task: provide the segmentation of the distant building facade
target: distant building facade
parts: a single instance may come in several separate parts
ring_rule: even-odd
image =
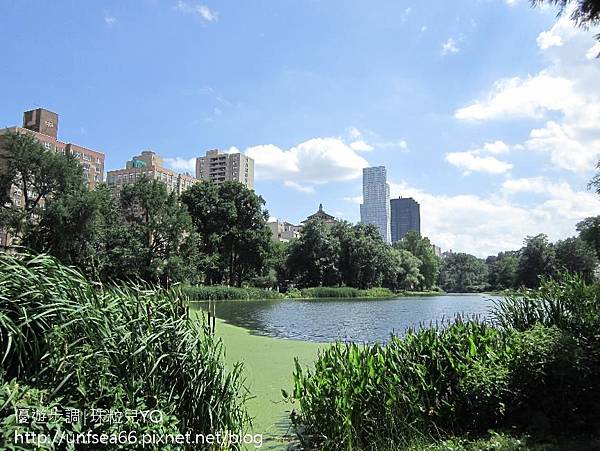
[[[400,240],[410,231],[417,231],[420,235],[420,205],[412,198],[399,198],[390,200],[391,212],[391,224],[390,228],[391,232],[391,239],[392,243]]]
[[[363,202],[360,206],[361,223],[366,224],[373,224],[377,227],[383,239],[386,243],[390,243],[391,239],[390,222],[390,189],[387,180],[387,172],[384,166],[363,168]]]
[[[221,183],[227,181],[236,181],[241,183],[250,189],[254,189],[254,160],[240,153],[231,154],[222,152],[216,149],[208,151],[204,157],[198,157],[196,160],[196,178],[200,180]]]
[[[288,222],[276,220],[267,223],[271,231],[273,241],[289,242],[291,240],[299,238],[302,228],[302,226],[295,225]]]
[[[31,135],[47,149],[65,155],[69,155],[75,158],[80,163],[83,168],[85,182],[91,190],[98,184],[103,182],[104,174],[105,153],[99,151],[90,149],[73,143],[68,143],[58,140],[58,132],[59,118],[58,114],[42,108],[29,111],[23,112],[23,123],[22,127],[16,126],[0,129],[0,150],[2,147],[2,135],[9,133],[26,133]],[[4,166],[1,150],[0,151],[0,169]]]
[[[441,258],[443,254],[442,251],[441,247],[434,244],[432,244],[434,254],[436,255],[434,256]]]
[[[154,152],[149,150],[145,150],[139,155],[134,156],[131,160],[126,162],[126,168],[107,172],[107,184],[114,193],[119,193],[124,185],[133,184],[139,178],[145,177],[151,180],[155,180],[165,184],[169,192],[175,192],[179,195],[199,181],[189,174],[180,174],[170,169],[164,167],[162,158]]]
[[[308,216],[306,220],[302,221],[302,224],[306,224],[308,222],[314,220],[318,220],[324,222],[325,224],[332,225],[338,222],[335,217],[325,212],[321,203],[317,212],[309,216]]]
[[[5,156],[4,142],[5,136],[9,133],[28,134],[32,136],[46,149],[60,154],[74,157],[82,166],[86,185],[91,189],[103,181],[104,173],[105,153],[78,145],[58,140],[58,132],[59,118],[58,114],[42,108],[23,112],[23,123],[21,127],[16,126],[0,129],[0,172],[6,171],[7,162]],[[17,207],[24,206],[24,194],[20,186],[12,185],[9,193],[12,203]],[[0,229],[0,246],[6,246],[11,244],[12,238],[6,230]]]

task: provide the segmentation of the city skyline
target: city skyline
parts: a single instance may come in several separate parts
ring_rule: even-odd
[[[7,67],[0,75],[4,90],[0,127],[18,124],[20,112],[42,106],[62,115],[61,137],[106,152],[105,171],[122,168],[125,161],[146,148],[161,154],[172,170],[194,173],[195,158],[214,148],[250,156],[256,160],[256,191],[264,197],[271,216],[297,223],[323,201],[337,218],[358,222],[362,167],[386,165],[392,197],[414,197],[421,205],[423,234],[445,249],[460,249],[482,257],[522,245],[523,236],[546,232],[553,241],[575,234],[575,223],[600,211],[600,199],[586,187],[600,153],[598,134],[600,91],[595,82],[600,72],[594,31],[573,30],[567,15],[557,21],[555,8],[532,9],[525,0],[436,2],[425,8],[417,2],[382,1],[375,9],[355,0],[295,4],[212,2],[149,0],[130,5],[110,0],[83,8],[62,1],[49,4],[10,3],[4,6],[0,24],[5,33]],[[23,34],[25,21],[36,33]],[[70,30],[68,35],[53,32],[58,28]]]

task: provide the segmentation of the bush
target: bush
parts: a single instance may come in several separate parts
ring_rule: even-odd
[[[205,286],[195,285],[193,286],[185,286],[178,289],[183,293],[192,301],[199,301],[240,300],[246,300],[283,299],[284,295],[276,291],[250,287],[243,288],[226,286]]]
[[[362,346],[338,343],[320,352],[314,370],[306,370],[295,364],[293,397],[298,403],[300,410],[291,417],[305,444],[316,445],[326,449],[390,449],[401,444],[414,435],[427,436],[445,431],[485,430],[503,415],[502,395],[507,389],[506,373],[491,374],[484,370],[505,360],[507,350],[500,332],[482,323],[457,321],[445,329],[430,328],[417,331],[408,331],[404,340],[393,336],[386,345]],[[478,377],[485,376],[487,381],[485,389],[480,388],[477,399],[473,397],[472,387],[475,377],[474,370]]]
[[[300,411],[293,413],[292,419],[300,438],[306,445],[332,449],[393,449],[410,447],[412,442],[457,436],[477,436],[491,428],[527,430],[538,433],[590,433],[600,422],[600,382],[599,285],[588,286],[578,277],[568,277],[560,281],[546,281],[538,291],[525,291],[509,296],[497,305],[494,325],[457,319],[445,328],[432,327],[407,332],[405,338],[393,337],[384,345],[361,346],[338,343],[320,352],[314,369],[303,369],[296,363],[293,392],[289,397],[297,402]],[[511,445],[510,441],[500,440],[500,448]]]
[[[186,298],[176,291],[156,291],[147,287],[138,287],[105,289],[92,285],[77,271],[63,266],[49,256],[0,255],[0,348],[5,376],[47,393],[46,406],[58,402],[64,407],[116,409],[157,409],[163,412],[166,423],[162,429],[196,433],[243,430],[250,422],[244,407],[246,395],[239,364],[228,372],[222,362],[222,343],[210,334],[208,327],[189,315]]]

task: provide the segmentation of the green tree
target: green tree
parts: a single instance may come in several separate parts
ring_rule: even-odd
[[[587,218],[577,224],[576,229],[579,233],[579,237],[584,241],[590,244],[594,249],[598,258],[600,258],[600,216],[596,216]]]
[[[573,273],[579,273],[588,282],[592,282],[594,278],[594,273],[598,265],[598,260],[594,248],[587,242],[579,238],[574,237],[559,241],[555,245],[556,259],[558,268]]]
[[[352,225],[346,222],[339,222],[332,227],[331,232],[337,239],[340,245],[339,264],[341,280],[344,285],[365,289],[382,285],[386,270],[393,263],[388,247],[382,239],[380,234],[375,226],[362,224]]]
[[[544,234],[525,238],[525,247],[521,249],[517,274],[517,284],[532,288],[538,287],[540,283],[540,277],[545,276],[550,277],[556,274],[556,258],[554,246],[548,241],[548,237]]]
[[[487,271],[487,267],[484,261],[472,255],[464,253],[451,253],[443,259],[440,275],[440,284],[445,291],[452,292],[464,292],[483,291],[486,287]]]
[[[422,276],[421,282],[416,288],[423,289],[431,289],[437,282],[440,266],[440,260],[435,254],[433,246],[427,237],[422,237],[417,231],[409,231],[402,239],[393,245],[398,249],[403,249],[409,251],[420,260],[420,265],[419,270]]]
[[[181,200],[187,207],[200,238],[199,250],[203,255],[202,266],[206,275],[206,283],[225,283],[239,286],[257,276],[264,275],[272,246],[270,230],[266,224],[269,216],[264,207],[264,200],[239,182],[226,182],[218,185],[209,182],[196,184],[182,194]]]
[[[422,262],[410,252],[404,249],[398,249],[391,246],[388,250],[392,263],[387,267],[384,285],[393,290],[414,290],[418,287],[422,286],[423,280],[423,276],[420,271]]]
[[[0,203],[3,207],[0,211],[0,227],[7,229],[15,238],[19,239],[25,234],[34,233],[38,225],[40,213],[49,200],[67,194],[82,192],[85,188],[82,168],[74,158],[45,149],[31,134],[10,132],[2,136],[2,150],[5,167],[0,175]]]
[[[333,234],[330,226],[318,220],[313,220],[306,224],[299,239],[294,241],[290,245],[287,267],[291,278],[302,287],[327,286],[335,286],[341,283],[340,261],[340,243],[338,238]]]
[[[109,230],[114,230],[115,224],[110,224],[106,221],[111,215],[116,213],[117,209],[110,192],[105,185],[99,185],[93,192],[85,189],[76,192],[63,194],[50,199],[45,203],[45,207],[38,212],[38,225],[35,229],[29,228],[23,238],[23,244],[32,249],[52,255],[68,265],[78,266],[84,273],[96,278],[100,278],[101,266],[105,259],[104,254],[108,251],[104,242]]]
[[[198,249],[198,240],[188,211],[179,201],[175,192],[168,193],[166,185],[158,181],[142,177],[133,184],[124,186],[120,194],[120,206],[124,219],[129,227],[125,230],[121,229],[120,232],[124,232],[124,236],[111,237],[121,241],[120,251],[125,250],[124,254],[137,260],[133,262],[137,274],[140,278],[165,284],[194,278],[197,274],[196,260]],[[129,242],[122,242],[125,237]],[[136,251],[135,256],[131,250]]]
[[[535,6],[547,4],[557,5],[559,8],[559,15],[561,15],[568,10],[571,5],[574,5],[571,15],[571,19],[580,27],[586,29],[600,24],[600,0],[531,0],[531,3]],[[600,34],[596,37],[600,38]]]
[[[512,288],[516,286],[518,265],[519,261],[518,252],[512,251],[505,252],[501,252],[496,256],[490,257],[485,261],[488,265],[488,280],[491,287],[495,290],[502,290]]]

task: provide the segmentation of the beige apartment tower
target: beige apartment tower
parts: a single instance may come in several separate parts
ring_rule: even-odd
[[[151,180],[156,180],[166,185],[168,192],[175,192],[179,195],[198,181],[192,176],[188,174],[180,174],[167,168],[163,167],[163,161],[161,157],[153,151],[146,150],[135,156],[132,159],[126,162],[126,168],[107,172],[107,184],[114,193],[118,194],[125,185],[132,184],[141,177],[145,177]]]
[[[242,183],[250,189],[254,189],[254,160],[240,153],[229,154],[216,150],[209,150],[204,157],[198,157],[196,160],[196,178],[200,180],[221,183],[225,181],[236,181]]]

